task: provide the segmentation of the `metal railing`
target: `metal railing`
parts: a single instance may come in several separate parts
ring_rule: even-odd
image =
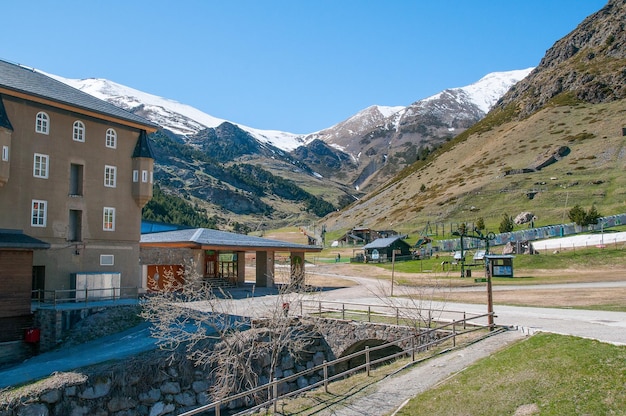
[[[403,356],[411,356],[411,362],[416,362],[416,353],[425,351],[451,339],[455,348],[457,336],[485,329],[485,326],[470,323],[467,319],[458,321],[454,320],[446,324],[430,329],[426,329],[414,335],[377,346],[365,349],[351,354],[322,364],[280,379],[273,380],[266,384],[247,391],[235,394],[180,414],[179,416],[189,416],[212,410],[216,416],[220,416],[221,409],[233,401],[267,394],[268,399],[264,402],[245,409],[236,415],[243,415],[271,405],[276,413],[279,400],[300,394],[323,385],[325,392],[328,392],[328,386],[330,382],[365,369],[369,377],[371,366]],[[301,377],[322,372],[322,380],[302,388],[282,394],[278,394],[280,384],[292,382]],[[364,363],[342,372],[330,375],[328,370],[342,363],[359,357],[364,357]],[[371,353],[391,346],[398,346],[402,351],[372,360]],[[472,319],[486,318],[490,314],[472,316]],[[402,348],[401,345],[406,343],[410,341],[411,348],[407,349]],[[437,337],[438,332],[441,336]]]
[[[56,306],[70,303],[77,304],[81,303],[85,304],[104,301],[117,301],[127,299],[139,299],[139,288],[135,287],[110,287],[108,288],[64,289],[56,290],[45,290],[41,289],[32,291],[32,301],[39,306]]]

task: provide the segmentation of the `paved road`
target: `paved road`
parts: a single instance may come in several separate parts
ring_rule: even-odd
[[[542,331],[595,339],[617,345],[626,345],[626,312],[613,312],[588,310],[506,306],[495,304],[494,309],[496,324],[515,327],[526,332]],[[388,305],[392,303],[388,297],[391,289],[389,281],[352,276],[340,275],[333,275],[359,283],[356,287],[343,288],[318,294],[321,299],[339,302],[352,302],[376,305]],[[608,288],[614,287],[618,288],[626,286],[626,281],[613,281],[615,282],[577,283],[557,285],[542,285],[494,287],[494,291],[515,289],[520,291],[541,288],[547,289],[572,288],[579,288],[583,291],[585,287]],[[446,309],[458,311],[464,311],[474,314],[483,314],[487,312],[486,305],[454,303],[448,302],[444,304],[432,302],[432,309]],[[410,293],[413,289],[395,286],[394,294],[401,294]],[[393,297],[393,303],[414,306],[411,301]],[[453,290],[485,290],[484,286],[479,288],[459,288]],[[327,271],[320,271],[321,274],[332,275]],[[316,273],[309,268],[309,272]]]

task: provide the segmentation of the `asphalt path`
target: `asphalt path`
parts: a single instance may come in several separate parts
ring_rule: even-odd
[[[626,345],[626,312],[617,312],[575,309],[510,306],[494,304],[495,324],[512,327],[526,333],[541,331],[593,339],[617,345]],[[326,272],[320,272],[324,275],[344,278],[357,283],[357,287],[347,287],[314,295],[319,299],[340,302],[379,305],[415,306],[414,301],[396,297],[390,300],[391,286],[389,281],[354,276],[336,275]],[[549,289],[596,288],[617,288],[626,287],[626,281],[612,281],[614,282],[576,283],[541,285],[522,285],[499,287],[494,285],[493,290],[518,290],[523,297],[523,290]],[[488,313],[486,303],[482,305],[447,302],[430,302],[431,309],[461,311],[476,315]],[[397,286],[393,289],[395,295],[410,294],[420,289]],[[478,290],[487,291],[483,285],[479,287],[455,288],[455,291],[473,291]],[[487,323],[485,319],[478,323]],[[310,269],[309,273],[316,273]]]

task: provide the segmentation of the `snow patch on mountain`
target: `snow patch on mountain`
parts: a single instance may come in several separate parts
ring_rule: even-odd
[[[527,68],[527,69],[502,72],[496,72],[488,74],[473,84],[463,87],[448,89],[425,99],[423,101],[439,100],[443,94],[457,93],[457,97],[465,97],[482,111],[487,114],[498,100],[509,90],[511,86],[518,82],[527,76],[534,68]]]
[[[256,129],[233,122],[211,116],[191,106],[169,99],[147,93],[104,79],[91,78],[87,79],[68,79],[52,74],[44,73],[44,74],[82,91],[132,112],[139,114],[147,119],[176,134],[187,136],[195,134],[206,128],[214,128],[225,122],[230,122],[250,134],[261,143],[267,143],[286,151],[290,151],[303,144],[301,135],[281,131]]]

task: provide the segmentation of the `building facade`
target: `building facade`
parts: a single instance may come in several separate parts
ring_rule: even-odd
[[[49,244],[49,249],[34,251],[32,257],[32,289],[50,291],[80,289],[79,284],[95,287],[112,284],[125,288],[141,288],[141,268],[139,264],[139,246],[142,208],[152,196],[153,157],[147,135],[158,127],[143,118],[80,91],[32,69],[0,61],[0,218],[0,229],[16,229],[31,237]]]

